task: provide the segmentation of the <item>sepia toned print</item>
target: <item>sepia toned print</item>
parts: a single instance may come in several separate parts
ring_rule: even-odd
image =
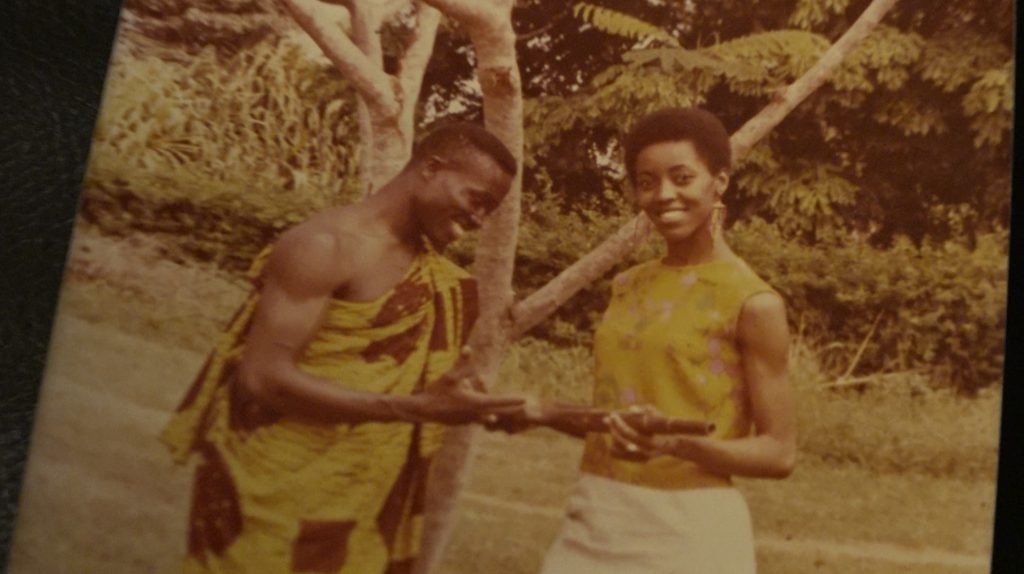
[[[1005,311],[1012,67],[1010,1],[990,0],[943,6],[909,0],[709,2],[379,1],[126,1],[79,211],[21,503],[10,571],[179,572],[183,563],[233,571],[382,572],[385,564],[415,572],[539,572],[586,500],[610,501],[639,539],[684,527],[662,498],[583,480],[594,474],[673,483],[666,447],[762,436],[742,355],[724,324],[749,294],[772,291],[786,307],[786,385],[793,394],[795,464],[769,481],[734,469],[704,477],[731,498],[673,501],[700,518],[708,544],[681,535],[640,555],[679,549],[649,571],[698,572],[698,553],[743,531],[708,557],[751,553],[759,572],[985,572],[991,543]],[[626,134],[652,110],[693,107],[713,112],[728,130],[733,166],[706,220],[749,269],[748,283],[718,268],[673,278],[649,271],[672,254],[672,235],[645,206],[625,148]],[[401,398],[362,422],[324,406],[288,406],[239,381],[247,349],[275,346],[249,319],[267,299],[265,266],[280,285],[336,268],[362,270],[319,295],[318,326],[287,344],[303,377]],[[459,120],[485,127],[511,154],[517,167],[502,201],[486,202],[479,233],[443,199],[475,151],[415,159],[430,134]],[[439,379],[489,405],[446,420],[404,404]],[[657,379],[621,388],[601,374],[654,363],[631,351],[656,341],[673,349]],[[334,234],[339,251],[318,261],[281,255],[290,240],[313,228]],[[301,428],[298,451],[259,458],[224,446]],[[662,386],[718,405],[705,413],[667,407],[653,395]],[[396,221],[376,214],[412,213],[415,221],[397,243],[373,242]],[[252,493],[275,490],[264,498],[267,529],[250,525]],[[266,462],[319,470],[307,481],[283,469],[254,471]],[[367,501],[356,517],[334,510],[348,499]],[[433,454],[430,480],[408,464]],[[713,342],[695,335],[704,320],[720,328]],[[713,300],[665,301],[691,288]],[[615,534],[600,551],[624,549],[630,536]],[[357,494],[352,484],[372,484],[376,496]],[[447,282],[417,280],[440,268]],[[442,435],[428,421],[455,423]],[[638,328],[665,319],[665,331]],[[622,463],[643,453],[651,462]]]

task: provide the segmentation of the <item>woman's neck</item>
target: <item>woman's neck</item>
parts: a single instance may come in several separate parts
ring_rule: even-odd
[[[720,231],[713,237],[710,230],[700,230],[689,237],[667,243],[667,254],[663,260],[666,264],[678,266],[687,266],[735,257],[734,252],[728,247]]]

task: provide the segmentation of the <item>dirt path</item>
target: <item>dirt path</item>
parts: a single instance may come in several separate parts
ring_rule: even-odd
[[[825,540],[787,540],[762,536],[757,539],[758,547],[773,551],[800,554],[819,555],[834,558],[860,559],[865,558],[901,565],[933,565],[969,569],[976,571],[987,572],[990,564],[990,556],[964,554],[931,548],[914,548],[892,544],[856,541],[840,542]]]
[[[157,441],[157,434],[181,396],[185,384],[201,363],[202,355],[136,338],[65,314],[58,321],[39,403],[8,571],[14,574],[108,573],[112,574],[177,573],[185,544],[185,519],[189,494],[188,469],[173,466],[169,455]]]

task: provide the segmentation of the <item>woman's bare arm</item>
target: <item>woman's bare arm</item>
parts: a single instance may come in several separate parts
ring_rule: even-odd
[[[626,423],[620,415],[610,415],[610,421],[616,452],[622,456],[635,457],[638,452],[654,456],[665,454],[693,461],[714,473],[754,477],[784,478],[793,471],[796,455],[796,433],[792,391],[787,379],[787,366],[789,339],[784,303],[778,295],[771,293],[753,295],[744,305],[737,326],[737,334],[742,360],[744,381],[747,387],[755,432],[753,436],[739,439],[722,439],[689,435],[657,436],[642,434]]]

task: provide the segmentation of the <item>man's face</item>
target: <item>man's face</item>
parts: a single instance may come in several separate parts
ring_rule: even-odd
[[[438,249],[443,248],[466,232],[478,229],[486,217],[497,207],[508,192],[514,178],[502,169],[498,163],[488,155],[467,147],[457,160],[426,159],[420,169],[426,184],[414,195],[414,202],[416,218],[421,230]]]
[[[689,239],[698,229],[706,225],[716,202],[728,183],[727,173],[712,174],[691,141],[681,140],[656,143],[641,150],[636,159],[636,196],[639,207],[647,214],[661,235],[668,241]]]

